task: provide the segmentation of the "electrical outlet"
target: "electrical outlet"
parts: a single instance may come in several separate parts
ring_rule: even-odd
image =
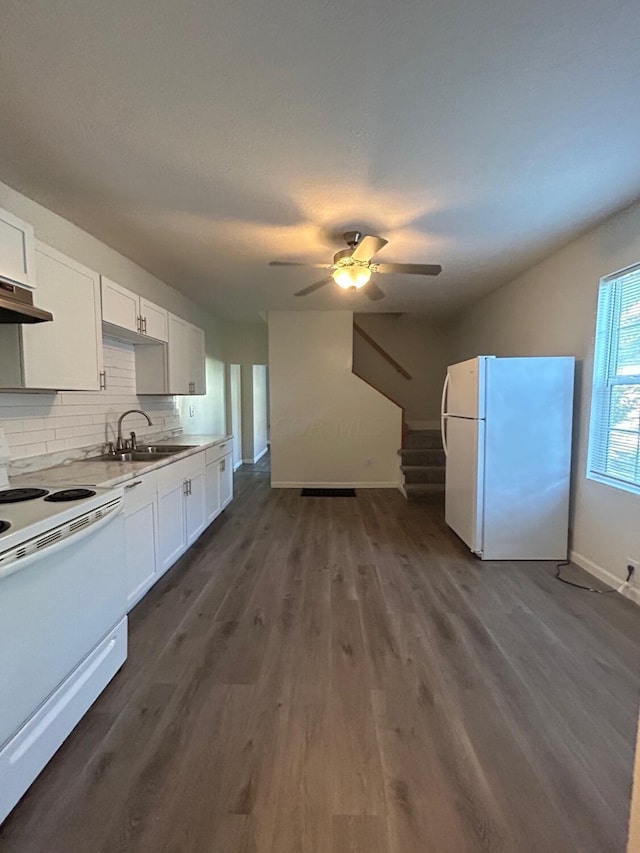
[[[191,405],[189,407],[189,417],[192,418],[195,416],[195,406]]]

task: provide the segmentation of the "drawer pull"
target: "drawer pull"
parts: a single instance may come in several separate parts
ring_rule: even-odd
[[[134,488],[139,485],[142,484],[142,480],[137,480],[132,483],[128,484],[125,485],[125,490],[129,490]]]

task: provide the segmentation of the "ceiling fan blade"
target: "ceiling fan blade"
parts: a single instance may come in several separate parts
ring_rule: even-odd
[[[323,287],[333,281],[332,277],[328,277],[317,282],[299,291],[294,294],[296,296],[305,296]]]
[[[324,269],[328,269],[332,265],[326,264],[314,264],[303,262],[274,261],[273,261],[269,262],[269,266],[298,266],[310,268]]]
[[[439,274],[442,270],[441,266],[437,264],[406,264],[382,263],[375,265],[375,271],[381,273],[395,273],[410,274],[434,276]]]
[[[385,298],[386,294],[374,281],[370,281],[368,285],[366,286],[365,291],[366,294],[370,300],[375,301]]]
[[[353,260],[360,261],[370,261],[372,257],[386,245],[389,241],[379,236],[365,235],[356,246],[351,256]]]

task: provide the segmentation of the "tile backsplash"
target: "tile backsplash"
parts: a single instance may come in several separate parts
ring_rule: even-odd
[[[107,380],[107,390],[99,392],[64,391],[56,393],[0,393],[0,426],[4,429],[12,460],[92,445],[115,441],[118,417],[127,409],[138,408],[148,412],[153,422],[152,428],[140,415],[129,415],[122,426],[125,436],[133,429],[140,436],[181,427],[179,410],[174,397],[158,396],[137,396],[135,390],[135,358],[133,345],[115,340],[103,339],[104,364]]]

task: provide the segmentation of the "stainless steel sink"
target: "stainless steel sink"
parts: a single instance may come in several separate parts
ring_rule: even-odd
[[[198,446],[178,445],[144,445],[138,447],[134,450],[129,450],[120,452],[104,454],[96,457],[89,458],[85,461],[93,462],[97,461],[112,462],[141,462],[178,454],[186,450],[192,449]]]

